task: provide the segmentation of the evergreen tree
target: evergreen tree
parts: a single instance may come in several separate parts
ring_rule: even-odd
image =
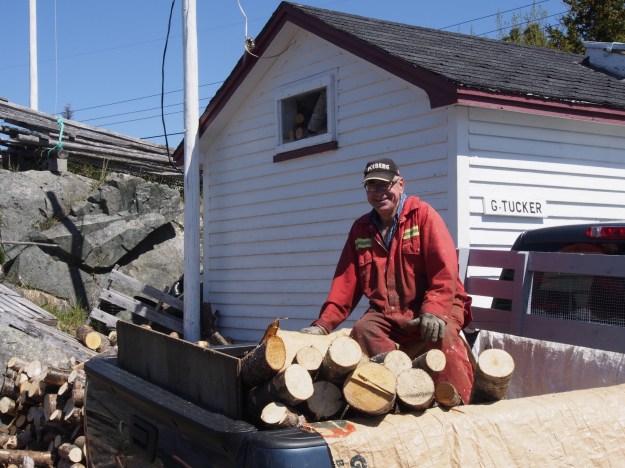
[[[533,3],[531,10],[525,13],[516,13],[512,15],[509,22],[504,20],[500,14],[497,15],[497,23],[499,31],[499,38],[504,41],[544,47],[549,46],[549,41],[545,32],[545,19],[547,16],[547,12],[539,6]],[[504,34],[507,29],[508,33]]]
[[[61,117],[66,120],[71,120],[73,117],[74,112],[71,106],[71,104],[67,103],[69,104],[66,104],[62,113],[61,112]]]
[[[557,49],[570,52],[583,53],[584,49],[583,41],[616,42],[625,42],[625,2],[621,0],[563,0],[565,4],[569,5],[569,11],[560,18],[560,27],[547,27],[547,35],[552,46]]]

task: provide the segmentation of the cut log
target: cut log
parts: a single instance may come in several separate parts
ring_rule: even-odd
[[[416,369],[410,368],[400,373],[397,377],[397,398],[401,405],[410,409],[420,411],[431,407],[434,400],[434,391],[435,389],[433,380],[427,372],[421,369]]]
[[[427,372],[430,376],[434,377],[444,369],[446,365],[446,357],[442,350],[432,349],[414,359],[411,364],[415,368],[421,369]]]
[[[293,363],[295,356],[300,349],[307,346],[312,346],[318,349],[324,357],[330,345],[336,338],[349,335],[352,330],[347,328],[333,332],[328,335],[315,335],[278,329],[276,334],[283,339],[286,351],[285,367]]]
[[[347,336],[343,336],[335,339],[330,345],[324,357],[320,374],[320,379],[336,383],[342,383],[348,374],[356,368],[360,362],[363,354],[358,342],[352,338]]]
[[[29,378],[32,379],[41,377],[42,371],[43,371],[43,367],[40,361],[36,360],[33,360],[28,363],[24,368],[24,370]]]
[[[80,368],[77,367],[71,371],[68,377],[68,384],[72,385],[79,381],[80,382],[86,382],[86,373],[85,375],[84,369]]]
[[[20,372],[28,363],[28,361],[26,361],[18,357],[10,357],[7,363],[7,368]]]
[[[373,415],[380,415],[388,413],[392,408],[394,404],[396,396],[396,376],[388,369],[381,364],[370,362],[360,366],[344,381],[343,392],[346,402],[354,409],[363,413]]]
[[[17,407],[15,400],[5,396],[0,399],[0,414],[6,414],[10,416],[15,416]]]
[[[46,383],[42,380],[37,378],[31,381],[28,387],[28,398],[35,401],[41,401],[45,393]]]
[[[319,350],[313,346],[305,346],[298,351],[295,356],[294,362],[303,366],[313,377],[318,372],[322,364],[323,356]]]
[[[313,384],[314,391],[312,396],[306,402],[307,409],[312,415],[315,420],[319,420],[331,418],[341,410],[345,404],[341,390],[334,384],[328,381],[318,381]]]
[[[109,342],[111,346],[116,346],[117,344],[117,332],[118,331],[114,330],[110,332],[108,336]]]
[[[268,382],[253,388],[248,392],[247,405],[247,412],[250,419],[257,420],[265,406],[272,402],[278,401],[289,405],[294,406],[311,397],[314,390],[311,376],[308,371],[298,364],[292,364],[280,372]]]
[[[285,366],[286,352],[283,340],[278,335],[270,336],[255,348],[244,356],[241,362],[241,377],[243,382],[250,387],[256,386],[271,379]]]
[[[57,452],[61,458],[76,463],[81,462],[83,457],[83,453],[80,448],[70,443],[63,443],[57,448]]]
[[[461,405],[462,403],[462,399],[460,395],[454,386],[450,382],[444,381],[437,383],[435,391],[435,401],[439,406],[449,408]]]
[[[88,348],[93,350],[97,350],[100,346],[102,342],[101,335],[88,325],[80,325],[76,330],[76,335],[80,342],[81,342]]]
[[[382,364],[397,376],[404,371],[412,368],[412,362],[408,355],[402,351],[398,350],[393,350],[377,355],[371,358],[371,361]]]
[[[501,349],[487,349],[481,353],[478,359],[471,399],[471,403],[480,403],[496,401],[504,399],[507,394],[509,385],[514,369],[514,361],[510,354]]]
[[[208,348],[210,347],[210,343],[208,341],[202,340],[200,340],[195,343],[195,344],[200,347],[203,348]]]
[[[100,333],[96,332],[99,336],[101,341],[100,345],[96,348],[96,352],[100,353],[104,353],[110,350],[111,346],[109,341],[108,336],[104,335]]]
[[[277,374],[272,380],[272,385],[278,400],[288,404],[295,405],[311,397],[314,391],[312,379],[307,370],[298,364],[291,364],[285,369]]]
[[[71,371],[67,369],[55,368],[51,367],[46,369],[48,370],[43,377],[43,380],[48,384],[56,386],[60,386],[59,387],[65,383],[67,383],[70,372]]]
[[[280,402],[272,402],[265,406],[261,413],[261,421],[267,426],[272,428],[287,427],[291,428],[300,426],[306,422],[305,417],[296,413],[296,412]]]
[[[0,390],[0,395],[8,397],[12,399],[16,399],[19,394],[19,387],[16,383],[14,379],[10,379],[5,377],[2,386]]]
[[[64,406],[65,402],[62,398],[59,398],[58,394],[50,393],[44,394],[43,402],[43,406],[44,416],[46,420],[55,420],[51,418],[51,417],[54,412]]]
[[[180,339],[180,334],[178,332],[174,331],[173,331],[169,333],[169,336],[176,339]]]
[[[25,457],[30,457],[34,461],[36,466],[53,466],[53,460],[51,452],[40,452],[29,450],[6,450],[2,449],[0,452],[0,464],[12,464],[21,465]]]
[[[75,407],[82,407],[84,403],[85,394],[84,383],[80,381],[76,381],[72,389],[71,399]]]

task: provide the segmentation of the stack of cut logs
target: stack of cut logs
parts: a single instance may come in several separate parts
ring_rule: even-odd
[[[434,349],[411,359],[404,351],[394,350],[369,359],[364,355],[358,343],[348,335],[349,329],[323,336],[278,330],[275,334],[266,335],[258,346],[243,357],[241,365],[241,379],[247,391],[246,411],[249,421],[269,427],[296,427],[308,422],[355,415],[382,415],[391,412],[422,411],[436,404],[443,407],[453,407],[462,403],[458,393],[450,382],[442,382],[435,386],[433,378],[446,367],[444,352]],[[495,401],[505,398],[514,366],[512,358],[504,350],[492,349],[483,352],[477,362],[472,400],[479,402]]]
[[[86,453],[83,431],[83,406],[85,395],[85,374],[81,364],[76,365],[71,369],[45,367],[38,361],[26,361],[13,357],[8,361],[0,394],[0,466],[36,466],[83,467]]]

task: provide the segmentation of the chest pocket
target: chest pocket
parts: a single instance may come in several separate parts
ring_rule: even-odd
[[[371,278],[372,266],[373,259],[372,252],[372,242],[371,238],[358,238],[355,240],[358,262],[358,274],[361,285],[364,288],[369,282]]]
[[[419,227],[416,225],[405,230],[402,236],[402,254],[406,256],[420,255],[420,238]]]

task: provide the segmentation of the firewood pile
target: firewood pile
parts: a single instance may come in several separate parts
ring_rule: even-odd
[[[70,369],[44,367],[39,360],[27,361],[13,357],[7,363],[0,395],[0,466],[7,467],[50,466],[79,468],[85,466],[86,447],[83,431],[83,407],[85,396],[85,374],[81,364],[75,365]]]
[[[300,427],[303,423],[355,416],[376,416],[391,413],[422,411],[436,405],[448,408],[462,404],[459,394],[450,382],[441,382],[435,386],[433,378],[445,368],[446,360],[443,351],[434,349],[412,358],[402,351],[395,350],[370,358],[366,357],[357,342],[348,335],[349,329],[323,336],[278,330],[274,333],[266,333],[259,345],[244,356],[241,363],[241,379],[246,391],[246,414],[249,421],[268,428],[285,427]],[[499,349],[490,349],[481,353],[476,365],[472,402],[479,403],[495,401],[505,398],[514,367],[514,362],[508,353]]]

